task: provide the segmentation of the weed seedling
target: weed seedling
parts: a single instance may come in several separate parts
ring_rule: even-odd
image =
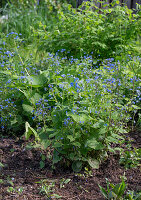
[[[55,184],[54,180],[53,182],[48,182],[47,180],[43,180],[39,182],[36,182],[41,184],[41,188],[40,193],[45,194],[49,200],[50,199],[52,198],[50,197],[56,198],[60,198],[62,197],[58,195],[53,193],[55,189],[54,190]]]

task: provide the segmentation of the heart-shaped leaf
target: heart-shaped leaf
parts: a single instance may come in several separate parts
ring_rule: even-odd
[[[98,160],[90,158],[88,160],[89,165],[93,168],[95,169],[99,169],[99,164],[100,164]]]
[[[72,168],[74,172],[80,172],[82,168],[82,162],[80,161],[74,161],[72,164]]]

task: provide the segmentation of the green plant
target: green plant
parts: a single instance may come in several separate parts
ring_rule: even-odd
[[[130,53],[134,54],[136,52],[139,56],[140,46],[136,44],[140,41],[136,38],[138,38],[140,34],[140,27],[139,29],[140,19],[139,20],[140,13],[134,15],[131,10],[126,7],[116,6],[109,7],[102,10],[97,8],[93,3],[89,5],[87,1],[84,6],[85,6],[85,10],[78,11],[67,4],[63,4],[57,12],[58,19],[52,28],[52,30],[48,25],[41,22],[39,24],[39,29],[34,29],[35,35],[38,35],[37,42],[39,49],[45,49],[50,52],[58,52],[59,56],[64,48],[66,51],[62,53],[68,57],[72,56],[79,57],[92,53],[94,59],[102,60],[104,58],[114,57],[118,55]],[[94,10],[90,9],[93,5]]]
[[[15,189],[12,187],[8,187],[7,192],[11,193],[15,192]]]
[[[56,20],[55,10],[55,6],[54,1],[42,1],[42,3],[38,5],[36,0],[30,0],[26,1],[15,1],[11,1],[11,3],[9,3],[7,8],[3,9],[3,13],[4,15],[8,15],[8,20],[4,21],[6,22],[2,24],[0,22],[0,30],[6,34],[13,32],[22,34],[25,40],[25,43],[32,45],[33,44],[34,34],[34,29],[37,30],[40,22],[45,23],[43,24],[49,25],[53,24],[54,20]],[[26,25],[26,30],[25,28]],[[35,45],[35,40],[34,43]]]
[[[41,154],[40,169],[41,167],[41,169],[45,167],[45,163],[46,157],[44,154]]]
[[[128,62],[114,60],[114,58],[104,60],[102,65],[95,69],[91,66],[93,61],[92,56],[83,57],[79,60],[72,57],[69,61],[66,57],[61,58],[56,54],[54,55],[49,53],[41,60],[39,66],[34,64],[34,55],[30,55],[29,59],[24,59],[25,52],[21,50],[22,46],[21,36],[11,32],[7,37],[3,37],[3,41],[2,55],[3,59],[2,70],[0,70],[2,87],[1,110],[1,127],[9,129],[13,127],[20,128],[26,123],[26,131],[25,135],[27,139],[33,134],[37,143],[40,143],[45,149],[49,147],[53,149],[53,164],[66,160],[68,165],[72,165],[72,169],[77,172],[81,170],[87,164],[94,168],[98,168],[101,160],[106,159],[108,150],[113,151],[110,147],[110,143],[119,143],[124,139],[121,134],[127,131],[124,127],[130,118],[130,112],[139,109],[139,105],[135,105],[137,95],[136,89],[140,87],[139,82],[140,78],[135,76],[128,65]],[[139,59],[130,57],[128,61]],[[11,49],[7,50],[9,43]],[[120,67],[122,63],[125,67]],[[42,167],[44,161],[41,161]]]
[[[86,167],[85,168],[85,176],[88,177],[92,177],[93,175],[92,174],[92,170],[91,170]]]
[[[133,200],[139,200],[141,196],[141,193],[137,193],[136,195],[136,193],[132,191],[132,192],[130,191],[126,192],[127,184],[126,184],[124,179],[126,179],[122,177],[122,182],[118,184],[115,185],[109,182],[107,178],[106,180],[107,184],[107,190],[106,190],[102,187],[99,185],[99,187],[101,191],[101,192],[106,199],[111,200],[126,200],[124,199]]]
[[[6,177],[5,181],[4,179],[0,179],[0,182],[2,183],[11,184],[9,185],[14,186],[14,183],[13,182],[14,178],[10,178],[9,176],[7,177]]]
[[[64,186],[69,183],[71,180],[72,179],[67,178],[69,179],[62,178],[60,181],[60,188],[66,187]]]
[[[10,193],[16,193],[21,194],[23,191],[23,187],[14,187],[14,178],[12,178],[9,176],[8,176],[4,179],[0,179],[0,183],[3,184],[9,185],[7,189],[7,192]]]
[[[1,161],[0,164],[0,171],[2,167],[3,169],[4,165]]]
[[[23,188],[21,186],[20,188],[8,187],[7,190],[7,192],[12,193],[16,193],[21,194],[23,192]]]
[[[114,151],[109,144],[114,143],[120,143],[124,141],[124,134],[128,131],[127,124],[130,119],[132,119],[131,114],[140,109],[140,74],[139,69],[141,60],[136,50],[133,56],[127,55],[128,51],[123,51],[112,53],[118,50],[122,38],[125,48],[129,40],[124,39],[130,35],[126,35],[124,28],[128,31],[127,27],[134,24],[132,17],[132,12],[125,8],[116,7],[102,13],[94,12],[89,11],[89,7],[85,10],[86,14],[78,13],[70,7],[63,6],[63,10],[56,8],[56,14],[60,20],[64,20],[65,26],[71,29],[74,25],[81,24],[80,21],[84,22],[80,28],[84,34],[82,38],[85,42],[86,52],[82,52],[82,47],[75,48],[74,52],[78,50],[78,58],[67,56],[70,46],[52,54],[36,48],[45,40],[40,41],[42,36],[44,37],[44,32],[53,30],[50,26],[48,31],[45,24],[39,23],[42,29],[39,39],[35,42],[38,32],[37,27],[34,27],[35,32],[30,39],[34,38],[32,46],[29,42],[23,42],[22,38],[22,34],[13,31],[5,35],[1,33],[0,43],[1,47],[0,52],[1,56],[0,73],[1,94],[0,101],[0,109],[1,113],[0,120],[0,124],[2,131],[13,132],[17,133],[25,128],[25,135],[27,140],[33,134],[35,138],[35,142],[32,146],[46,149],[49,148],[53,151],[52,161],[54,166],[59,162],[71,166],[74,171],[78,172],[88,165],[94,168],[98,168],[101,161],[108,158],[108,151]],[[121,13],[123,14],[118,22],[112,20],[106,12],[112,12],[111,17]],[[102,47],[105,41],[110,41],[112,49],[108,50],[109,46]],[[29,18],[33,19],[36,15],[37,10],[32,8],[33,15],[29,13]],[[121,27],[121,32],[119,29],[125,14],[129,14],[125,16],[125,26]],[[62,38],[61,41],[65,41],[64,37],[65,33],[61,32],[57,37]],[[91,45],[94,39],[94,54],[86,55],[92,51]],[[110,39],[113,30],[118,39],[114,42],[114,36]],[[35,26],[42,16],[42,14],[36,18]],[[45,165],[43,158],[40,163],[40,168]],[[104,41],[98,41],[101,43],[95,44],[97,37]],[[94,31],[91,35],[92,24],[95,24]],[[24,35],[25,39],[29,39],[29,33]],[[102,62],[97,58],[100,52]],[[64,28],[61,21],[60,25],[62,32]],[[136,19],[139,15],[135,15],[134,18],[137,26]],[[122,58],[117,55],[123,55],[122,52],[126,54]],[[74,40],[73,32],[70,31],[71,36]],[[89,43],[89,35],[93,36]],[[114,55],[113,59],[106,57]],[[28,26],[30,30],[30,24],[27,19]],[[75,18],[79,19],[73,24]],[[131,35],[135,39],[132,30]],[[77,25],[74,30],[78,31]],[[50,50],[55,51],[58,49],[51,49]],[[76,43],[81,41],[75,41]],[[56,22],[55,20],[53,26]]]
[[[140,200],[141,196],[141,192],[137,193],[133,191],[128,191],[125,197],[125,199],[130,200]]]
[[[3,179],[0,179],[0,184],[4,183]]]
[[[36,182],[41,184],[41,188],[40,193],[41,193],[45,194],[48,198],[52,197],[53,198],[57,198],[57,199],[62,197],[58,195],[53,193],[54,192],[55,182],[48,182],[48,180],[43,180],[39,182]]]
[[[121,153],[119,162],[120,162],[121,165],[125,165],[124,166],[126,169],[136,167],[140,165],[141,157],[141,149],[138,149],[134,148],[133,150],[123,151],[125,152]]]

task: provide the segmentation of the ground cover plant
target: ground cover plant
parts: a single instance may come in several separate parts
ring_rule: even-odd
[[[140,149],[134,149],[129,151],[121,148],[126,142],[126,137],[130,129],[137,125],[140,129],[141,89],[141,71],[140,45],[139,41],[140,37],[139,27],[140,21],[140,12],[133,14],[131,10],[117,6],[103,11],[97,10],[91,11],[87,5],[85,12],[78,12],[65,4],[60,8],[54,4],[50,4],[49,13],[54,13],[54,16],[48,18],[45,11],[39,7],[35,7],[34,1],[25,12],[29,12],[27,17],[23,10],[24,6],[29,7],[25,4],[19,4],[18,8],[12,4],[10,5],[11,11],[16,10],[19,12],[15,27],[10,18],[5,25],[0,25],[4,32],[0,34],[0,108],[0,124],[2,133],[12,133],[19,137],[19,132],[25,133],[25,138],[28,140],[33,135],[35,139],[27,148],[39,148],[43,150],[50,151],[50,158],[52,162],[52,170],[58,165],[71,169],[75,172],[79,172],[87,168],[99,169],[102,162],[107,160],[110,153],[115,153],[119,150],[121,155],[120,164],[127,168],[138,167],[140,160]],[[42,153],[40,164],[40,168],[44,168],[46,158]],[[28,25],[26,31],[21,25],[25,20]],[[52,188],[43,185],[43,189]],[[117,17],[115,21],[109,17]],[[13,16],[18,15],[14,11]],[[82,25],[78,29],[78,24]],[[19,15],[22,11],[23,15]],[[82,21],[86,23],[80,23]]]

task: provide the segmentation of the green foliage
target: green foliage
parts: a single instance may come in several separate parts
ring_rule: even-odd
[[[19,1],[12,0],[11,3],[8,4],[8,7],[3,10],[3,14],[6,15],[8,15],[8,20],[5,20],[4,23],[0,23],[0,30],[1,32],[5,32],[7,34],[11,32],[20,33],[22,34],[25,39],[25,42],[28,43],[32,44],[33,42],[34,29],[37,30],[38,30],[39,26],[40,21],[41,22],[44,24],[48,25],[48,22],[50,25],[54,23],[54,20],[56,20],[56,5],[54,1],[41,1],[42,3],[38,5],[37,2],[37,0],[17,0]],[[60,4],[57,5],[60,6]],[[52,14],[53,11],[53,16]]]
[[[16,48],[21,44],[20,35],[14,40],[15,46],[9,48],[7,59],[3,56],[3,63],[1,72],[1,83],[3,87],[1,100],[2,104],[2,118],[4,121],[2,126],[9,128],[11,127],[23,126],[25,122],[25,135],[28,140],[31,135],[34,135],[36,141],[42,145],[46,150],[49,146],[54,149],[53,158],[53,165],[63,160],[64,158],[72,162],[72,169],[78,173],[87,162],[93,168],[98,168],[101,160],[105,159],[108,155],[104,153],[109,149],[113,151],[110,147],[109,143],[118,143],[124,138],[118,134],[126,132],[124,128],[125,124],[130,120],[130,111],[140,109],[135,103],[138,96],[136,89],[140,86],[139,79],[131,69],[128,63],[121,61],[121,63],[114,61],[114,59],[108,59],[103,61],[103,65],[97,69],[91,68],[92,56],[86,58],[66,60],[66,57],[62,58],[52,54],[46,54],[46,58],[41,61],[39,67],[33,67],[34,63],[34,59],[33,54],[28,61],[24,59],[24,55],[20,48]],[[13,33],[4,38],[4,48],[2,54],[4,55],[8,46],[8,42],[12,44],[13,37],[16,33]],[[133,59],[139,62],[141,62],[135,56]],[[42,159],[40,166],[43,167],[44,163]],[[124,64],[124,67],[121,68],[120,64]],[[131,56],[129,63],[132,62]]]
[[[41,188],[40,193],[44,194],[48,197],[46,198],[51,198],[58,199],[62,197],[58,195],[53,193],[54,192],[55,182],[53,181],[43,180],[39,182],[36,182],[41,184]]]
[[[139,113],[139,117],[137,123],[137,125],[140,129],[141,127],[141,113]]]
[[[0,179],[0,184],[10,185],[11,186],[7,187],[7,192],[10,193],[16,193],[21,194],[23,191],[23,187],[14,187],[14,178],[10,178],[8,175],[5,179]]]
[[[124,179],[122,176],[122,182],[118,184],[115,185],[109,182],[108,179],[106,179],[107,183],[107,190],[106,190],[102,187],[99,185],[99,187],[101,191],[101,192],[106,199],[111,200],[139,200],[141,196],[141,193],[139,193],[135,194],[134,192],[130,191],[126,192],[127,184],[126,184]]]
[[[78,58],[84,55],[84,53],[88,54],[92,53],[94,59],[101,59],[114,56],[123,53],[131,51],[133,53],[139,53],[141,45],[137,46],[135,41],[140,34],[140,26],[141,22],[139,17],[140,13],[138,15],[134,15],[131,10],[126,7],[117,6],[109,7],[106,9],[99,9],[93,4],[88,5],[86,1],[85,9],[78,12],[69,5],[64,3],[57,13],[58,20],[52,29],[47,25],[40,22],[38,30],[33,29],[39,37],[37,38],[39,49],[44,49],[51,52],[56,52],[62,49],[67,49],[65,55],[69,56],[74,55]],[[93,5],[93,11],[91,8]]]
[[[66,187],[64,186],[69,183],[71,180],[72,179],[68,179],[62,178],[60,181],[60,188]]]
[[[121,153],[120,159],[120,163],[122,166],[123,164],[126,169],[130,168],[134,168],[140,165],[141,157],[141,149],[138,149],[134,148],[134,150],[123,151],[125,152]]]
[[[22,187],[16,188],[18,187],[15,188],[10,186],[10,187],[7,188],[7,192],[10,193],[16,193],[21,194],[23,192],[23,188]]]
[[[40,167],[41,169],[45,167],[45,164],[46,156],[42,154],[41,155]]]
[[[5,167],[4,166],[0,161],[0,171],[1,169],[1,168]]]

